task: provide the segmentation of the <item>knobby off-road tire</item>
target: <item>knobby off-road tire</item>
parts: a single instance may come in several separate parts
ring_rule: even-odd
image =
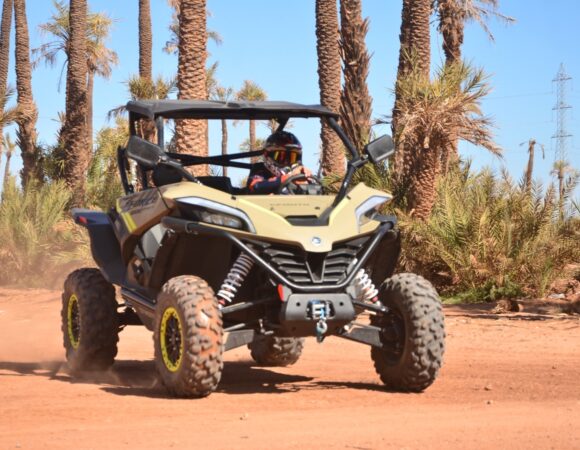
[[[259,336],[247,346],[251,351],[252,358],[259,364],[264,366],[279,367],[288,366],[297,362],[301,355],[304,344],[304,338],[284,338],[269,336]]]
[[[390,309],[387,314],[371,316],[371,324],[382,328],[381,337],[384,348],[371,347],[371,355],[376,371],[387,388],[395,390],[417,392],[424,390],[433,383],[442,364],[445,342],[444,318],[439,297],[436,291],[428,281],[416,274],[402,273],[387,279],[381,287],[381,302]]]
[[[215,390],[220,380],[223,367],[223,332],[222,319],[217,300],[211,287],[202,278],[187,275],[173,278],[164,284],[158,298],[154,330],[155,363],[163,384],[172,395],[179,397],[205,397]]]
[[[84,268],[72,272],[65,281],[62,302],[61,320],[62,325],[63,341],[69,368],[74,373],[88,371],[107,370],[113,363],[116,355],[119,329],[119,320],[117,310],[118,305],[115,299],[115,290],[112,284],[107,281],[98,269],[92,268]]]

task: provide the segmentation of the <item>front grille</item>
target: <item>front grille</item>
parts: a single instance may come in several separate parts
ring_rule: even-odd
[[[348,271],[354,262],[369,237],[364,237],[351,241],[334,245],[332,250],[327,253],[313,253],[307,252],[297,247],[272,245],[263,251],[263,256],[272,266],[289,280],[295,283],[303,285],[322,284],[338,284],[348,275]]]

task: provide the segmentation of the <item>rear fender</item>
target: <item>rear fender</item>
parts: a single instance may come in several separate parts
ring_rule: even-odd
[[[92,254],[94,260],[107,280],[111,283],[121,285],[125,278],[126,269],[121,258],[120,246],[113,229],[109,216],[103,212],[77,208],[73,208],[72,213],[73,218],[76,223],[86,228],[89,234]]]

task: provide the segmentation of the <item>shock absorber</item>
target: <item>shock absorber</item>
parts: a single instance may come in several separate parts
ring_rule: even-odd
[[[364,269],[360,269],[355,277],[355,281],[357,285],[360,290],[360,296],[362,301],[369,301],[375,304],[378,300],[378,290],[375,286],[371,279]]]
[[[255,263],[247,254],[242,252],[233,264],[228,274],[222,284],[217,294],[217,298],[221,299],[220,303],[225,303],[223,302],[231,303],[237,292],[237,291],[249,273]]]

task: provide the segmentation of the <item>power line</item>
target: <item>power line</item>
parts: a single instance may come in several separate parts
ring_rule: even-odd
[[[527,93],[517,94],[502,96],[494,96],[486,97],[485,100],[494,100],[507,99],[525,97],[530,97],[541,96],[552,95],[552,92],[539,92],[535,93]]]

